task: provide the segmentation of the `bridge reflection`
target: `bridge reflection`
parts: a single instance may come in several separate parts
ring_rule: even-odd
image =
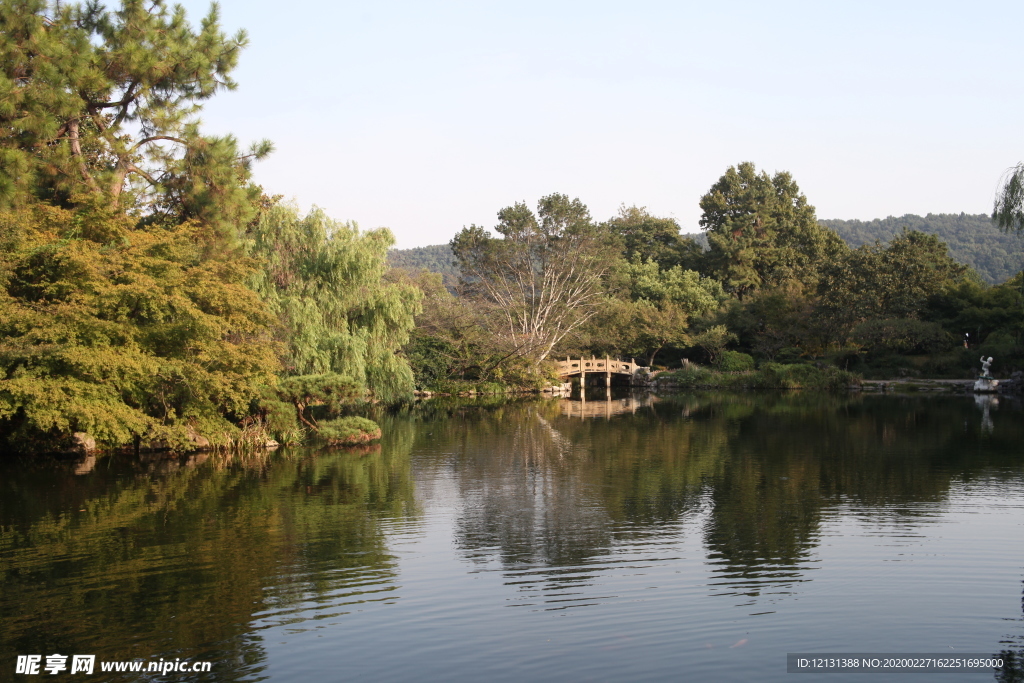
[[[658,398],[650,393],[632,395],[626,398],[612,399],[608,391],[604,400],[588,400],[584,398],[580,400],[564,399],[560,401],[562,416],[584,418],[611,418],[612,416],[629,413],[634,413],[639,409],[652,407]]]

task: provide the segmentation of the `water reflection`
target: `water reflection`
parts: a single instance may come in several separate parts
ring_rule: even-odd
[[[975,404],[983,411],[981,426],[983,433],[991,433],[994,429],[994,424],[991,418],[990,411],[993,409],[998,409],[999,404],[999,400],[996,396],[989,394],[975,394],[974,397]]]
[[[274,653],[304,643],[297,651],[334,667],[339,647],[375,623],[363,640],[369,644],[400,630],[412,667],[447,656],[424,625],[465,621],[465,634],[493,628],[500,650],[478,654],[510,673],[538,651],[516,648],[499,636],[515,627],[528,634],[550,623],[528,620],[571,615],[587,625],[572,636],[620,641],[645,633],[655,645],[601,660],[589,649],[573,665],[635,666],[595,677],[665,678],[672,665],[696,662],[706,642],[729,650],[729,662],[760,646],[777,653],[819,637],[822,623],[836,629],[886,621],[869,611],[837,626],[832,603],[820,614],[803,611],[823,586],[868,590],[904,586],[890,602],[920,594],[921,610],[952,602],[988,577],[969,572],[1002,571],[1019,544],[1009,538],[998,548],[970,545],[974,536],[991,535],[996,511],[1007,528],[1019,529],[1022,424],[1019,406],[952,397],[684,394],[672,396],[624,396],[611,401],[526,400],[436,401],[398,414],[379,414],[386,435],[381,445],[357,451],[289,451],[230,459],[221,456],[92,458],[76,461],[0,461],[0,667],[21,653],[90,653],[101,659],[179,657],[219,662],[210,680],[255,680],[272,675]],[[998,643],[1010,663],[996,680],[1020,681],[1024,627]],[[570,680],[578,670],[537,658],[530,671]],[[369,672],[381,652],[345,651]],[[708,661],[707,678],[724,671],[721,657]],[[319,649],[308,644],[319,633],[334,635]],[[718,678],[754,679],[750,669]],[[982,550],[990,566],[968,564]],[[956,608],[977,609],[970,597]]]
[[[682,395],[661,400],[567,401],[522,406],[483,416],[455,440],[457,477],[465,505],[457,523],[458,545],[472,562],[499,561],[511,584],[527,591],[555,590],[567,582],[590,586],[611,557],[622,559],[625,546],[642,554],[661,544],[676,552],[685,533],[700,533],[712,576],[708,584],[711,594],[731,598],[738,605],[769,604],[796,591],[795,585],[813,579],[824,519],[840,515],[859,520],[864,533],[908,540],[923,537],[920,528],[938,518],[934,505],[947,497],[953,483],[971,480],[974,472],[1000,463],[978,460],[975,440],[979,431],[1009,443],[1021,435],[1018,423],[1007,423],[997,436],[990,418],[961,428],[965,402],[865,397]],[[509,425],[505,438],[490,438],[504,429]],[[687,521],[700,519],[699,526],[688,528]],[[589,605],[593,595],[579,598]]]
[[[1024,683],[1024,616],[1022,616],[1018,625],[1020,629],[1018,633],[1011,635],[1000,641],[1001,650],[992,656],[1003,659],[1003,666],[998,669],[995,674],[995,680],[999,683]],[[1024,615],[1024,590],[1022,590],[1021,605],[1022,615]]]
[[[258,679],[266,664],[261,629],[286,625],[301,629],[312,620],[340,616],[353,604],[394,599],[395,558],[389,553],[379,518],[417,515],[408,468],[410,437],[375,455],[297,452],[229,459],[220,456],[113,458],[80,462],[40,461],[4,462],[0,490],[0,662],[13,662],[16,654],[61,652],[97,655],[98,661],[181,657],[217,663],[208,680]],[[139,675],[122,674],[127,681]]]
[[[612,399],[610,393],[606,400],[570,400],[566,399],[559,401],[562,415],[570,417],[585,418],[610,418],[617,415],[626,414],[635,414],[637,410],[652,407],[658,399],[654,394],[645,392],[641,393],[631,393],[627,395]]]
[[[496,554],[506,568],[541,565],[550,566],[574,566],[594,556],[606,553],[609,542],[608,518],[585,482],[574,475],[588,457],[587,449],[558,430],[549,419],[557,417],[556,404],[534,404],[512,407],[496,416],[490,425],[475,424],[458,442],[459,484],[464,507],[456,528],[457,543],[471,560],[482,561]],[[502,439],[478,438],[502,432]]]

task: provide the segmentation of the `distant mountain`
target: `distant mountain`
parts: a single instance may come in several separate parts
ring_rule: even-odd
[[[818,222],[833,229],[851,246],[856,247],[879,240],[884,243],[906,228],[936,235],[949,246],[950,255],[955,259],[974,268],[987,283],[996,284],[1004,282],[1024,268],[1024,239],[1003,233],[993,224],[989,216],[984,214],[972,215],[962,214],[929,214],[924,217],[912,214],[869,221],[822,219]]]
[[[401,250],[393,249],[388,252],[387,262],[392,268],[403,268],[413,270],[419,270],[423,269],[442,274],[446,282],[457,282],[460,277],[460,273],[448,244],[442,244]]]
[[[868,221],[853,220],[821,219],[820,223],[835,230],[852,248],[877,241],[885,243],[906,228],[936,235],[948,245],[951,257],[974,268],[985,281],[991,284],[1002,283],[1024,269],[1024,238],[1002,233],[985,214],[972,215],[962,214],[929,214],[924,217],[911,214]],[[446,281],[455,282],[460,276],[449,246],[445,244],[402,250],[390,250],[387,260],[392,267],[428,270],[444,274]],[[707,248],[707,242],[705,233],[685,235]]]

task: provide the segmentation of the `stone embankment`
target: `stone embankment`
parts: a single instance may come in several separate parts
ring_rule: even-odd
[[[975,380],[953,380],[905,378],[887,380],[863,380],[859,390],[869,393],[971,393]]]
[[[1001,380],[999,386],[1001,393],[1015,395],[1019,396],[1024,394],[1024,372],[1020,371],[1013,372],[1010,378],[1005,380]]]
[[[901,378],[892,380],[863,380],[860,390],[867,392],[880,393],[945,393],[968,394],[973,393],[975,379],[935,379]],[[1013,373],[1009,379],[999,379],[998,394],[1019,395],[1024,394],[1024,372],[1017,371]]]

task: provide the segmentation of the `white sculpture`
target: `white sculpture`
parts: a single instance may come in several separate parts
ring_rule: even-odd
[[[980,360],[982,364],[982,373],[976,381],[974,387],[974,393],[994,393],[998,391],[998,386],[999,382],[990,376],[989,371],[994,358],[990,357],[986,359],[983,355]]]
[[[999,399],[991,394],[980,395],[979,394],[974,397],[976,405],[983,410],[981,425],[982,432],[991,433],[994,431],[994,424],[990,412],[991,408],[999,409]]]

